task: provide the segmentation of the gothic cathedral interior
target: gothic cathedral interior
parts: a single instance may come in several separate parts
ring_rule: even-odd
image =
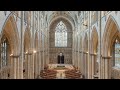
[[[120,21],[120,11],[0,11],[0,79],[120,79]]]

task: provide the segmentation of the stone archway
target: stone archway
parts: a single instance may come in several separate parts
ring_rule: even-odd
[[[1,38],[0,43],[2,43],[3,39],[7,38],[6,39],[9,45],[6,46],[8,46],[7,50],[8,48],[7,60],[8,62],[5,70],[0,70],[4,72],[5,72],[2,78],[4,79],[11,78],[11,79],[14,78],[14,79],[19,78],[19,60],[20,48],[20,44],[19,35],[16,23],[14,18],[11,14],[11,16],[9,16],[3,26],[1,34]],[[8,71],[5,71],[6,70]]]
[[[103,43],[102,48],[102,63],[103,67],[101,71],[102,75],[101,78],[106,79],[110,79],[111,77],[112,63],[113,62],[111,62],[113,58],[111,57],[113,57],[112,54],[113,44],[117,36],[120,37],[120,31],[119,33],[120,30],[117,23],[116,23],[115,19],[111,16],[109,16],[109,17],[106,24],[104,34],[102,40],[102,45]]]
[[[51,22],[49,29],[50,27],[49,36],[50,36],[49,40],[50,44],[49,43],[50,47],[49,45],[50,48],[50,50],[49,57],[50,63],[57,63],[57,54],[61,52],[64,53],[64,60],[65,62],[63,63],[68,64],[72,64],[72,26],[70,22],[66,19],[62,17],[58,18],[53,21],[52,20],[52,24]],[[67,43],[68,41],[67,46],[68,47],[56,47],[55,44],[55,31],[56,25],[61,21],[66,25],[67,29]]]

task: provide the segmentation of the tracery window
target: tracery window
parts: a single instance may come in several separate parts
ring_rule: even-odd
[[[116,38],[115,45],[115,61],[114,66],[116,67],[120,67],[120,43]]]
[[[6,38],[2,40],[1,47],[1,58],[0,56],[1,61],[0,59],[1,63],[0,61],[1,67],[3,67],[7,65],[7,61],[8,51],[8,42]]]
[[[55,29],[55,46],[58,47],[67,47],[67,29],[65,25],[61,20],[57,25]]]

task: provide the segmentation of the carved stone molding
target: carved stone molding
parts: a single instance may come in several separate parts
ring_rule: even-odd
[[[90,55],[97,56],[97,54],[90,53]]]

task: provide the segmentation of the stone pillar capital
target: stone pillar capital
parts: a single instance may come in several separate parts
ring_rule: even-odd
[[[16,58],[20,57],[20,53],[19,55],[13,54],[11,54],[10,57],[15,58]]]
[[[94,56],[98,56],[97,55],[96,53],[90,53],[90,55]]]
[[[83,51],[84,54],[88,54],[88,52]]]

